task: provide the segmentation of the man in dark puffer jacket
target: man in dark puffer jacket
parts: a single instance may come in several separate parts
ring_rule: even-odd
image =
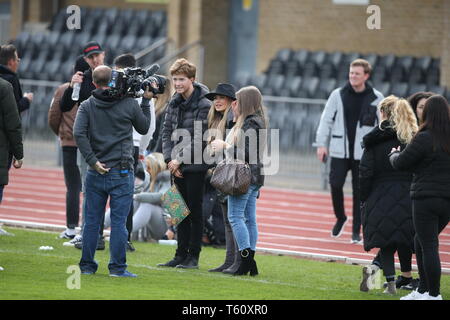
[[[209,100],[204,97],[209,91],[204,85],[195,82],[196,67],[185,59],[178,59],[170,68],[173,84],[176,91],[169,104],[162,131],[163,150],[164,158],[172,175],[175,175],[174,181],[183,197],[191,213],[178,226],[178,244],[175,256],[172,260],[159,266],[197,269],[201,246],[203,228],[202,209],[202,201],[205,177],[208,167],[203,161],[203,151],[205,147],[203,140],[203,134],[207,127],[207,116],[211,105]],[[184,133],[189,132],[190,141],[185,141],[186,137],[180,137],[172,141],[172,135],[176,129],[184,129]],[[183,134],[182,130],[178,133]]]

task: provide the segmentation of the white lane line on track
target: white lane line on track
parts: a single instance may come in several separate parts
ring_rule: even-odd
[[[2,204],[0,208],[0,214],[5,210],[13,210],[30,212],[34,213],[45,214],[50,214],[61,215],[65,216],[66,215],[65,210],[61,211],[35,208],[30,208],[22,207],[7,205]],[[18,215],[19,218],[22,215]],[[27,216],[26,214],[22,216]]]
[[[58,224],[62,224],[61,223],[65,226],[65,220],[57,219],[53,219],[41,217],[28,217],[20,216],[20,217],[12,215],[5,214],[1,214],[0,212],[0,219],[15,219],[13,220],[18,221],[17,218],[18,218],[22,219],[19,221],[23,221],[25,222],[29,221],[36,222],[41,222],[45,221],[46,222],[50,222]]]

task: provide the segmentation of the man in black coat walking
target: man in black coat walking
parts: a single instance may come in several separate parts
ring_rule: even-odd
[[[19,67],[20,59],[17,54],[17,50],[14,45],[3,45],[0,50],[0,77],[11,83],[13,88],[14,96],[19,112],[20,113],[30,108],[30,105],[33,99],[33,93],[27,93],[23,94],[17,73]]]

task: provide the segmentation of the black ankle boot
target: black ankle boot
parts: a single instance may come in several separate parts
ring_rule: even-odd
[[[255,252],[254,250],[250,250],[250,255],[251,259],[250,266],[250,276],[255,276],[259,274],[258,271],[257,265],[255,259],[254,261]]]
[[[232,275],[245,275],[250,271],[251,267],[251,263],[252,259],[251,257],[250,248],[248,248],[241,251],[240,250],[241,262],[239,269]]]

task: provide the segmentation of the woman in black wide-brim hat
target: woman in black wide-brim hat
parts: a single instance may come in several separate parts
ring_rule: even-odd
[[[233,114],[231,108],[232,101],[236,100],[235,91],[236,91],[233,85],[225,83],[219,83],[215,90],[205,95],[205,97],[213,102],[208,115],[208,128],[210,133],[208,139],[208,148],[211,155],[214,153],[210,144],[213,140],[217,139],[224,140],[226,134],[226,130],[232,128],[234,124],[233,119]],[[215,190],[211,187],[217,194],[217,201],[220,202],[222,210],[225,229],[226,256],[223,264],[218,267],[208,270],[211,272],[221,272],[229,274],[233,274],[239,269],[240,263],[240,257],[231,226],[228,219],[228,215],[227,196]]]

